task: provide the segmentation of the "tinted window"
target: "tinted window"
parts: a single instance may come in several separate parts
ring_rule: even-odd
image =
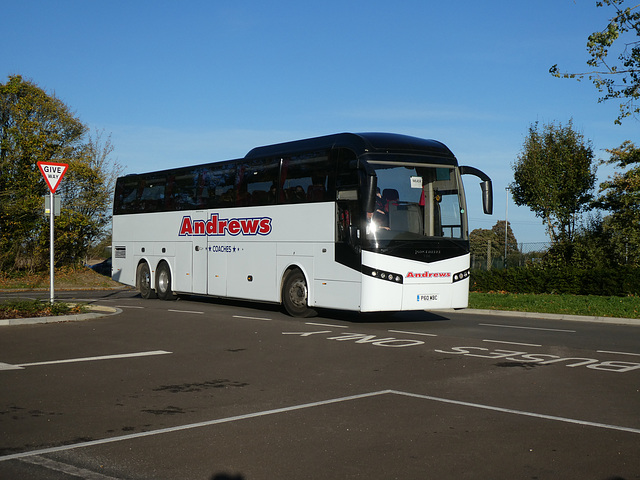
[[[165,208],[165,192],[166,180],[165,176],[157,175],[152,176],[150,175],[141,178],[139,189],[140,194],[138,202],[138,208],[148,212],[152,212],[163,211]]]
[[[302,154],[283,159],[282,174],[282,199],[284,203],[317,202],[335,200],[335,195],[333,184],[335,177],[335,162],[329,159],[329,151]]]
[[[339,156],[327,150],[302,154],[286,158],[274,157],[232,161],[141,175],[132,175],[118,179],[114,204],[114,214],[155,212],[176,210],[211,209],[240,206],[267,205],[279,203],[291,203],[333,201],[335,196],[336,162]],[[353,172],[345,171],[342,177],[345,182],[353,183]]]
[[[339,190],[342,187],[357,187],[359,182],[356,156],[354,152],[345,148],[341,148],[332,153],[337,157],[337,169],[336,186]]]
[[[138,176],[127,176],[127,177],[118,178],[116,186],[114,200],[114,214],[135,213],[137,209],[138,191]]]
[[[170,199],[168,205],[169,209],[182,210],[192,209],[196,207],[197,176],[195,171],[184,169],[173,172],[169,175],[168,195]]]
[[[234,206],[236,201],[236,169],[234,164],[221,164],[219,165],[211,166],[201,172],[199,180],[200,189],[199,190],[199,197],[204,207],[211,208],[217,208]]]
[[[238,205],[265,205],[277,203],[278,182],[280,161],[272,158],[270,159],[258,159],[247,163],[243,163],[238,166]]]

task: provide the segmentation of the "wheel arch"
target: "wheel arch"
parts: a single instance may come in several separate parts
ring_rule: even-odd
[[[173,279],[174,277],[174,267],[168,258],[163,257],[158,260],[158,261],[156,265],[156,271],[160,266],[162,263],[166,264]]]
[[[135,269],[136,274],[135,279],[135,284],[136,288],[140,287],[139,283],[139,279],[137,273],[141,265],[146,263],[149,267],[151,285],[155,288],[155,271],[157,264],[155,267],[148,257],[143,257],[138,260]]]
[[[157,298],[154,286],[155,271],[147,258],[140,258],[136,266],[135,273],[135,283],[136,289],[140,291],[141,297],[145,299]],[[148,285],[143,285],[142,279],[143,279],[142,273],[144,269],[147,272],[149,277],[149,281]],[[146,280],[146,273],[145,278]]]
[[[309,280],[312,278],[309,273],[308,270],[302,263],[294,262],[295,263],[290,263],[284,268],[280,277],[280,282],[278,286],[279,303],[282,304],[283,302],[283,288],[288,275],[297,270],[301,272],[305,279],[307,285],[308,297],[308,303],[310,308],[313,304],[314,289],[311,281]]]
[[[175,281],[174,269],[172,263],[168,259],[163,257],[159,259],[156,265],[155,277],[154,284],[156,292],[159,298],[166,300],[173,300],[176,298]],[[159,288],[158,283],[161,279],[158,275],[165,266],[169,274],[169,288],[166,294],[162,292],[160,286]]]

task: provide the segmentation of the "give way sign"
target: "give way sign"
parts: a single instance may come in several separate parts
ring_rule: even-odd
[[[58,186],[68,167],[68,164],[57,163],[47,162],[40,162],[40,160],[37,164],[48,186],[51,193],[54,194]]]

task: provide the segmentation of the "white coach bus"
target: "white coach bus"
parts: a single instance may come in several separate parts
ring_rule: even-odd
[[[194,294],[283,304],[288,314],[300,317],[312,315],[316,307],[368,312],[465,308],[468,304],[470,255],[466,204],[461,175],[471,174],[481,178],[484,213],[492,214],[492,189],[490,177],[472,167],[459,167],[455,155],[441,142],[394,134],[374,133],[345,133],[255,148],[241,159],[125,176],[117,179],[113,213],[113,280],[139,288],[143,298],[173,299],[177,294]]]

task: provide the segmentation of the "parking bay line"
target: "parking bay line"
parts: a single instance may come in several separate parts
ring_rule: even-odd
[[[22,369],[26,367],[70,363],[105,360],[140,357],[158,355],[171,354],[172,352],[161,350],[154,351],[139,352],[124,354],[120,354],[78,358],[50,361],[16,364],[12,364],[0,363],[0,370],[5,370]]]
[[[14,459],[18,459],[31,456],[49,454],[73,449],[106,444],[116,442],[136,439],[144,437],[176,432],[202,427],[271,415],[309,408],[376,396],[391,393],[387,390],[360,394],[304,404],[235,416],[190,424],[182,425],[155,430],[84,442],[73,444],[47,448],[3,456],[0,456],[0,462]]]
[[[407,331],[397,330],[388,330],[388,332],[393,333],[398,333],[405,334],[414,335],[425,336],[436,337],[439,335],[434,334],[418,332]]]
[[[10,460],[65,451],[73,449],[101,445],[111,443],[176,432],[265,416],[355,400],[374,397],[389,394],[461,406],[542,419],[636,434],[640,434],[640,429],[555,416],[468,402],[394,390],[382,390],[373,392],[308,403],[258,412],[166,428],[79,443],[47,448],[2,456],[0,456],[0,462]]]
[[[640,428],[627,427],[601,423],[568,418],[512,409],[449,399],[442,398],[419,394],[390,390],[389,393],[444,403],[469,407],[530,417],[580,425],[632,433],[636,434],[640,434]]]
[[[612,354],[625,355],[636,356],[640,356],[640,354],[638,353],[623,352],[615,351],[601,350],[597,350],[597,353],[605,353]]]
[[[328,324],[312,322],[304,322],[308,325],[317,326],[321,326],[337,328],[342,328],[346,329],[349,328],[348,326],[332,324]]]
[[[543,345],[537,344],[525,343],[509,341],[494,340],[488,339],[484,339],[481,341],[489,343],[496,343],[514,345],[521,346],[540,347]]]
[[[38,456],[32,456],[34,457],[23,458],[19,461],[30,464],[39,466],[48,470],[62,473],[87,480],[119,480],[113,477],[104,475],[100,473],[50,459]]]
[[[477,325],[484,326],[497,327],[518,329],[533,330],[550,331],[554,332],[577,333],[575,330],[553,329],[549,328],[532,327],[518,326],[502,324],[494,324],[480,323]]]
[[[236,318],[253,320],[270,321],[273,319],[267,318],[257,317],[249,316],[233,315],[232,318]]]

